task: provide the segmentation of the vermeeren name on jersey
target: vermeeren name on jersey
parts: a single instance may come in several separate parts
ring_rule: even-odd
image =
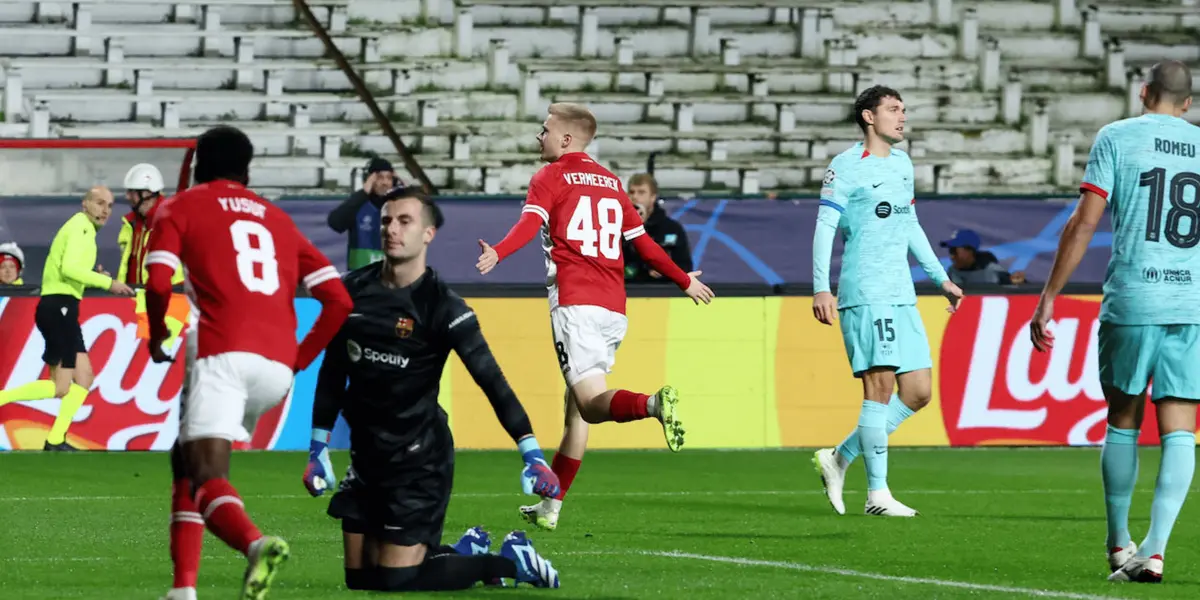
[[[372,363],[393,365],[402,368],[406,368],[410,359],[401,355],[381,352],[366,347],[362,347],[353,340],[347,340],[347,353],[350,361],[356,363],[362,360]]]
[[[620,191],[619,181],[615,178],[593,173],[586,173],[577,172],[563,174],[564,181],[569,185],[579,185],[601,187],[606,187],[616,191]]]

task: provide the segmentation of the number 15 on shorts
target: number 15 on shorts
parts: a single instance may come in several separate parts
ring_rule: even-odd
[[[889,318],[884,319],[876,319],[873,323],[877,333],[878,339],[881,342],[891,342],[895,341],[895,331],[893,327],[893,319]]]

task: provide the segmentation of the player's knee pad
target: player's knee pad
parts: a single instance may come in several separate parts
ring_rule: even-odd
[[[395,568],[382,566],[377,569],[379,586],[377,589],[383,591],[402,591],[410,589],[412,585],[415,581],[420,571],[420,566],[414,566]]]
[[[377,569],[369,568],[363,568],[357,569],[345,568],[345,583],[347,588],[351,590],[381,590],[379,576]]]

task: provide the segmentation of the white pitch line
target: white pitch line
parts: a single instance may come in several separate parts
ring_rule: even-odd
[[[898,576],[826,566],[811,565],[792,562],[759,560],[737,557],[696,554],[677,551],[654,551],[643,550],[634,552],[611,551],[581,551],[560,553],[569,556],[627,556],[631,554],[676,559],[686,559],[754,567],[766,567],[847,577],[917,585],[927,585],[977,591],[983,591],[1048,598],[1059,598],[1069,600],[1124,600],[1120,597],[1092,595],[1041,589],[983,584],[923,577]],[[0,563],[118,562],[138,560],[134,557],[114,556],[88,557],[54,556],[50,557],[0,557]]]
[[[823,490],[810,489],[806,490],[721,490],[620,492],[582,492],[586,497],[715,497],[738,496],[795,496],[824,495]],[[1101,489],[1018,489],[1008,488],[993,490],[906,490],[902,495],[1040,495],[1101,493]],[[83,495],[34,497],[26,496],[0,496],[0,502],[75,501],[97,501],[162,499],[165,495],[115,495],[93,496]],[[454,493],[453,498],[513,498],[522,495],[518,492],[508,493]],[[244,499],[290,499],[309,498],[308,494],[247,494]],[[845,490],[848,495],[864,495],[864,490]]]
[[[1102,596],[1050,590],[983,584],[923,577],[897,576],[825,566],[818,566],[791,562],[758,560],[736,557],[697,554],[675,551],[637,551],[636,554],[665,558],[686,559],[745,566],[768,567],[798,571],[839,575],[848,577],[909,584],[927,585],[977,591],[982,591],[1050,598],[1059,598],[1073,600],[1121,600],[1117,597]],[[596,552],[593,554],[608,554],[617,555],[630,553],[610,552]]]

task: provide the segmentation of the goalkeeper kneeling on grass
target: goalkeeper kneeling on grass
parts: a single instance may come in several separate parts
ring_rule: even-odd
[[[489,554],[491,539],[480,527],[471,528],[454,546],[441,545],[444,521],[452,489],[455,451],[446,413],[438,404],[439,382],[449,354],[454,351],[486,395],[500,423],[518,446],[524,465],[520,479],[523,492],[551,498],[558,493],[559,481],[545,460],[525,410],[507,382],[485,340],[474,312],[426,263],[426,250],[444,220],[434,201],[414,190],[393,190],[381,208],[382,247],[386,258],[345,274],[343,280],[354,301],[354,311],[326,350],[314,394],[312,447],[303,482],[314,497],[334,483],[326,444],[340,411],[351,430],[351,465],[326,511],[342,523],[346,586],[352,589],[399,591],[457,590],[511,579],[538,587],[559,587],[558,572],[534,548],[523,532],[513,531],[504,538],[498,555]]]

